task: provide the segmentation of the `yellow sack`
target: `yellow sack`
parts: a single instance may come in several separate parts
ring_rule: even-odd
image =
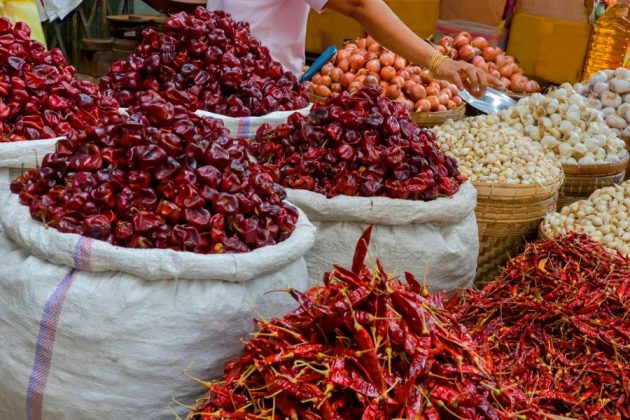
[[[28,24],[31,29],[31,37],[46,46],[46,40],[41,23],[37,4],[37,0],[0,0],[0,16],[9,18],[13,22],[22,21]]]

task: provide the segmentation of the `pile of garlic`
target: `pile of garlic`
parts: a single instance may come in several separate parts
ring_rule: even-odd
[[[630,70],[622,67],[615,70],[603,70],[592,76],[590,80],[586,83],[579,83],[575,85],[576,92],[588,98],[588,106],[596,109],[601,110],[609,127],[618,135],[625,137],[630,138]]]
[[[603,244],[606,248],[619,251],[626,256],[630,256],[630,179],[620,185],[616,185],[600,189],[594,192],[588,200],[579,201],[563,208],[560,212],[548,214],[543,223],[544,230],[554,238],[572,231],[589,234],[595,240]]]
[[[524,136],[505,123],[501,122],[496,113],[457,121],[450,120],[444,124],[434,128],[441,150],[452,156],[457,160],[461,172],[474,183],[492,183],[503,184],[540,185],[548,184],[559,180],[562,172],[560,163],[555,159],[548,159],[539,144]]]
[[[585,165],[615,163],[625,159],[628,153],[625,148],[625,142],[617,137],[615,133],[605,123],[603,114],[599,111],[589,107],[586,98],[578,94],[569,83],[563,85],[545,96],[537,93],[522,99],[514,106],[499,112],[500,118],[520,132],[541,144],[548,157],[559,159],[563,164],[574,165],[580,164]]]

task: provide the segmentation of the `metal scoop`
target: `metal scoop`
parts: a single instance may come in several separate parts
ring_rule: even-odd
[[[516,101],[510,97],[505,93],[492,88],[488,87],[485,94],[481,98],[476,98],[466,91],[460,91],[459,94],[463,101],[467,103],[474,108],[486,114],[498,112],[506,108],[516,105]]]

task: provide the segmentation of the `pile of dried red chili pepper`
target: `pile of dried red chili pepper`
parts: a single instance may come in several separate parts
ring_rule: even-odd
[[[73,130],[82,130],[95,124],[98,116],[97,101],[100,95],[97,85],[88,81],[74,79],[75,68],[68,63],[58,48],[47,50],[45,46],[31,38],[31,29],[25,22],[12,23],[7,17],[1,17],[0,22],[0,143],[53,138],[66,135]]]
[[[403,104],[380,97],[381,90],[373,86],[368,86],[352,94],[345,92],[328,99],[326,103],[314,104],[308,117],[295,113],[289,117],[287,123],[274,128],[265,123],[258,129],[256,137],[250,143],[249,151],[265,169],[273,176],[275,181],[288,188],[310,190],[330,198],[340,195],[370,197],[381,196],[397,199],[430,201],[442,196],[453,196],[466,179],[459,171],[455,159],[443,153],[436,142],[435,132],[419,128],[410,117],[407,109]]]
[[[210,394],[189,416],[193,419],[226,418],[314,419],[472,418],[540,418],[540,412],[519,389],[497,382],[489,356],[481,355],[471,337],[444,307],[442,295],[432,296],[408,273],[406,284],[388,274],[378,262],[371,268],[364,264],[371,228],[359,240],[351,271],[337,266],[324,279],[324,286],[314,288],[303,294],[292,289],[290,293],[299,303],[299,308],[282,318],[259,323],[259,331],[246,344],[241,358],[227,363],[223,381],[209,384]]]
[[[556,240],[531,244],[523,254],[511,260],[500,277],[489,283],[480,291],[467,292],[459,306],[457,317],[465,324],[480,348],[487,349],[484,357],[490,356],[498,373],[518,384],[527,395],[547,412],[578,418],[630,419],[630,259],[608,253],[585,235],[572,234]]]

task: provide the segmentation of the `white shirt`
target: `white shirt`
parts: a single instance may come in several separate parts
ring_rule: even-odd
[[[265,46],[269,48],[273,58],[281,63],[285,69],[299,76],[302,72],[305,56],[305,45],[306,29],[309,7],[318,12],[322,11],[328,0],[208,0],[207,7],[210,10],[220,9],[230,13],[235,20],[249,22],[252,34]]]

